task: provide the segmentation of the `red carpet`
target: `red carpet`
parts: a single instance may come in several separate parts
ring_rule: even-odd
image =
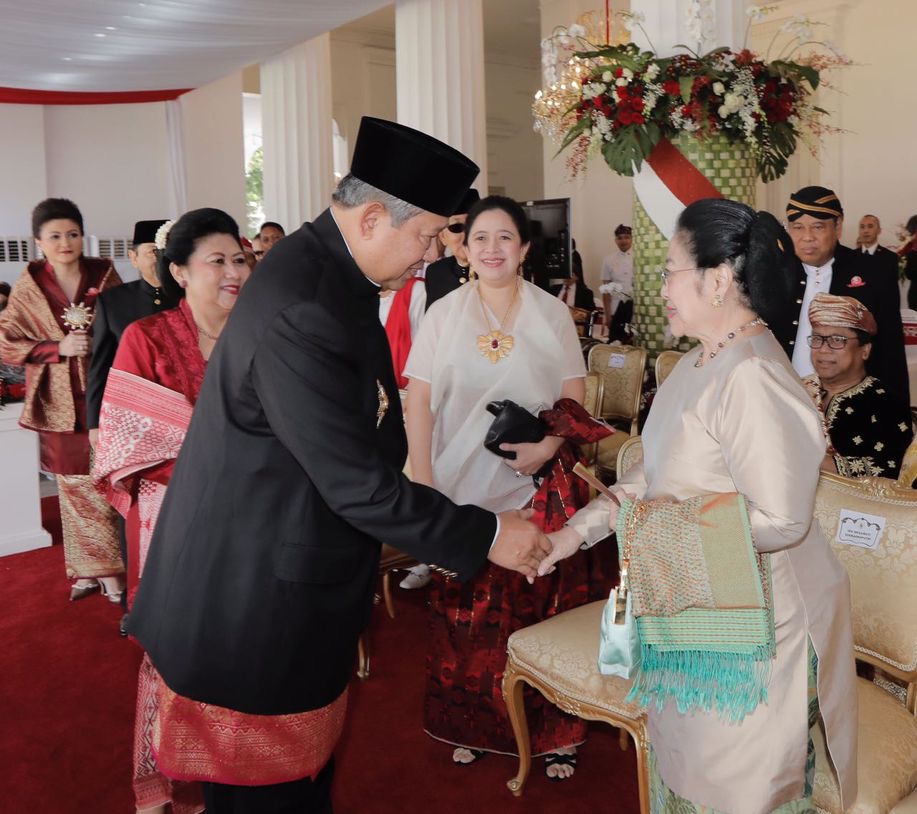
[[[135,677],[141,651],[116,633],[121,610],[98,595],[70,604],[60,545],[49,548],[0,559],[0,776],[3,780],[0,808],[6,814],[126,814],[134,810],[130,783]],[[490,755],[469,768],[451,765],[451,747],[429,739],[421,730],[423,671],[426,631],[425,592],[396,591],[397,618],[392,622],[379,606],[374,617],[372,676],[365,682],[353,679],[347,728],[337,752],[335,807],[337,814],[468,814],[489,811],[635,814],[638,810],[633,750],[619,751],[616,729],[594,724],[573,779],[554,783],[544,778],[542,761],[536,761],[522,799],[513,798],[504,784],[517,771],[514,758]],[[55,533],[56,499],[45,499],[46,528]]]

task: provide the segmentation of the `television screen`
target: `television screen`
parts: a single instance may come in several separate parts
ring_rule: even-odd
[[[523,202],[522,205],[531,223],[532,245],[523,268],[525,277],[546,290],[550,287],[571,276],[570,217],[570,198],[565,198]]]

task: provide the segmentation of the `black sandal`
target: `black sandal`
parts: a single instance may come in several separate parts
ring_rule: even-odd
[[[567,780],[572,777],[575,772],[577,761],[577,753],[569,754],[550,753],[545,758],[545,765],[546,775],[549,780],[558,782]],[[560,775],[552,776],[547,774],[547,770],[553,766],[569,766],[575,771],[570,774],[565,776]]]

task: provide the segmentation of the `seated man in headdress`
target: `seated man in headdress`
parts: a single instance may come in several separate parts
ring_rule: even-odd
[[[854,298],[818,293],[807,310],[812,332],[807,338],[815,372],[803,380],[823,415],[829,448],[821,469],[850,477],[875,476],[897,478],[903,456],[913,436],[909,411],[885,389],[882,381],[866,374],[866,361],[873,351],[872,342],[877,330],[875,318],[864,305]]]

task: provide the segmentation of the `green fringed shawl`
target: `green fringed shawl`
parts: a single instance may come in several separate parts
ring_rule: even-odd
[[[766,699],[775,648],[769,555],[755,552],[744,496],[734,493],[699,496],[683,501],[657,500],[624,502],[618,514],[617,533],[620,542],[629,534],[630,556],[628,579],[640,642],[641,664],[628,698],[647,706],[653,701],[659,710],[670,697],[682,714],[695,710],[715,711],[726,720],[737,723]]]

